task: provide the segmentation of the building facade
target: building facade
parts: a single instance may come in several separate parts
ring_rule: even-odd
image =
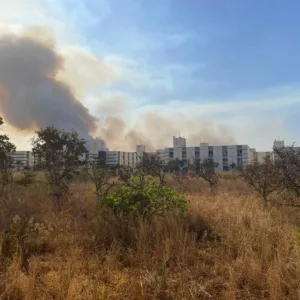
[[[118,165],[134,167],[141,159],[137,152],[132,152],[112,151],[100,151],[99,154],[99,159],[105,162],[106,165],[111,166]]]
[[[12,157],[13,161],[13,165],[14,169],[18,170],[22,170],[25,168],[32,168],[34,165],[34,156],[32,152],[30,151],[16,151],[10,155]]]
[[[185,139],[181,137],[177,138],[173,137],[173,148],[166,148],[157,152],[160,156],[163,161],[167,164],[170,160],[177,159],[183,161],[186,165],[190,162],[191,163],[196,159],[205,160],[203,159],[211,158],[214,162],[218,164],[216,170],[220,172],[226,171],[230,169],[230,167],[240,165],[248,165],[251,161],[251,153],[250,149],[248,145],[233,145],[215,146],[211,146],[207,143],[202,143],[197,147],[187,147]]]

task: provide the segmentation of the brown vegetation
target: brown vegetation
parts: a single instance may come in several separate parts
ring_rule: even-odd
[[[16,185],[0,197],[1,205],[0,221],[1,235],[1,244],[0,299],[300,299],[300,236],[297,230],[298,209],[286,212],[281,208],[266,208],[252,191],[234,174],[229,174],[220,178],[218,192],[211,194],[207,182],[187,178],[184,185],[189,201],[189,214],[184,220],[172,217],[158,218],[151,220],[126,219],[122,225],[107,211],[96,209],[97,197],[90,193],[93,184],[80,182],[72,183],[70,187],[71,195],[64,196],[62,209],[58,214],[54,214],[43,182],[27,187]],[[176,185],[176,181],[168,176],[166,185]],[[21,248],[19,241],[25,242]]]

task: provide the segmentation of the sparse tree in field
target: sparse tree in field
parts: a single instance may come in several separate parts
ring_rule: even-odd
[[[129,166],[118,166],[117,169],[118,176],[120,181],[125,185],[132,188],[133,189],[141,189],[144,187],[146,180],[146,174],[140,166],[133,168]],[[131,179],[135,178],[135,180]]]
[[[282,188],[293,192],[298,199],[300,196],[300,151],[297,151],[294,146],[290,147],[286,147],[281,149],[274,149],[274,153],[276,154],[278,158],[275,162],[276,168],[276,176],[278,177],[278,181],[282,187]]]
[[[39,160],[41,167],[45,172],[50,191],[50,195],[53,200],[54,211],[57,212],[61,210],[61,196],[69,193],[69,182],[78,171],[78,167],[81,165],[80,158],[88,151],[85,147],[85,141],[80,138],[77,132],[67,132],[63,130],[62,131],[57,129],[53,126],[49,126],[36,132],[37,137],[32,140],[33,152],[35,156]]]
[[[176,182],[179,187],[182,192],[183,190],[183,185],[186,178],[187,172],[188,171],[184,170],[184,165],[183,161],[179,160],[180,159],[177,159],[169,161],[168,166],[168,170],[172,175],[173,180]]]
[[[270,159],[266,159],[263,163],[255,163],[248,165],[239,167],[239,171],[241,176],[249,185],[253,187],[255,191],[259,194],[266,203],[269,201],[269,197],[272,193],[278,189],[278,182],[276,174],[276,168],[274,164]]]
[[[101,160],[99,159],[95,159],[97,160],[91,161],[88,165],[88,170],[87,168],[88,175],[91,180],[94,184],[93,193],[97,196],[98,202],[101,202],[108,194],[111,190],[116,184],[116,170],[111,167],[105,166]]]
[[[166,175],[168,171],[168,165],[164,163],[164,161],[157,154],[153,155],[149,155],[145,154],[142,159],[140,163],[136,166],[136,168],[142,170],[143,173],[148,174],[154,177],[158,178],[161,185],[165,185],[166,181],[165,180]]]
[[[184,164],[182,160],[176,159],[172,159],[174,160],[170,160],[168,164],[168,171],[172,173],[176,173],[182,171],[184,166]]]
[[[211,191],[216,187],[219,181],[219,175],[217,174],[215,169],[218,167],[218,163],[215,163],[212,159],[208,158],[207,158],[202,161],[199,159],[195,159],[191,165],[191,172],[192,176],[197,178],[201,178],[208,182],[210,187]]]
[[[11,156],[12,153],[16,151],[16,149],[15,145],[11,143],[8,136],[4,134],[0,134],[0,180],[2,189],[9,184],[12,184],[13,180],[12,170],[13,166],[13,160]],[[1,117],[0,116],[0,127],[3,123],[3,121]]]

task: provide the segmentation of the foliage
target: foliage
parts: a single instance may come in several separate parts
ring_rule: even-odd
[[[212,191],[214,187],[215,188],[218,183],[219,179],[219,175],[217,174],[215,170],[218,166],[218,163],[215,163],[212,159],[208,158],[202,161],[199,159],[195,159],[191,166],[191,173],[194,177],[203,179],[209,183],[211,189]]]
[[[29,219],[23,216],[16,215],[11,222],[8,228],[5,232],[4,238],[1,244],[0,260],[0,264],[2,268],[6,268],[10,264],[16,254],[19,260],[19,266],[20,270],[27,274],[29,273],[29,259],[28,261],[30,255],[28,247],[25,240],[29,237],[36,237],[37,232],[36,229],[36,223],[33,218]]]
[[[80,138],[77,132],[67,132],[63,130],[61,131],[52,126],[49,126],[36,132],[37,136],[32,142],[34,155],[39,161],[39,165],[45,172],[50,190],[50,194],[53,199],[54,209],[57,213],[61,208],[61,196],[64,194],[68,194],[69,190],[69,182],[78,171],[78,169],[81,164],[80,159],[87,151],[85,147],[85,141]]]
[[[132,176],[129,181],[129,185],[122,183],[123,184],[118,184],[111,194],[107,195],[100,204],[103,207],[111,208],[114,212],[116,217],[125,216],[129,215],[131,213],[135,213],[143,217],[143,219],[156,215],[163,216],[168,212],[179,213],[185,213],[187,209],[186,199],[183,195],[179,194],[177,190],[163,185],[159,184],[151,177],[141,183],[139,176]]]
[[[110,167],[104,166],[101,160],[95,160],[93,161],[92,161],[88,164],[87,173],[94,185],[92,192],[97,196],[98,202],[101,202],[108,194],[112,188],[116,185],[116,181],[114,179],[116,176],[116,170]]]
[[[8,136],[4,134],[0,134],[0,182],[2,189],[8,184],[12,184],[13,178],[12,174],[13,162],[12,158],[10,155],[16,150],[15,145],[11,143]],[[1,117],[0,116],[0,127],[3,123],[3,121]]]
[[[233,163],[229,165],[228,168],[229,171],[235,171],[237,168],[237,164],[235,163]]]
[[[264,163],[255,163],[239,168],[240,175],[249,185],[253,187],[256,192],[258,192],[265,202],[269,201],[269,196],[278,189],[278,181],[276,175],[276,169],[274,163],[270,159],[266,159]]]
[[[27,186],[31,184],[35,183],[36,179],[36,175],[32,170],[28,168],[24,168],[24,169],[21,173],[21,175],[15,180],[15,184],[16,183],[20,185]]]
[[[168,164],[167,166],[161,158],[160,158],[158,154],[152,155],[150,155],[146,153],[144,153],[144,154],[141,161],[135,168],[139,169],[144,173],[150,175],[159,179],[161,185],[165,185],[165,178],[168,171]]]
[[[176,159],[172,159],[174,160],[170,160],[168,164],[168,171],[172,173],[178,173],[182,171],[184,166],[184,164],[182,160]]]

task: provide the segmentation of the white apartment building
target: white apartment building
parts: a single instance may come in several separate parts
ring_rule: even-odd
[[[273,152],[259,152],[255,151],[253,154],[253,160],[252,158],[251,163],[254,162],[261,163],[266,162],[264,161],[268,158],[273,159]]]
[[[284,141],[279,141],[275,140],[273,145],[273,149],[282,149],[286,147]],[[274,152],[272,152],[272,157],[273,161],[276,161],[278,159],[278,155]],[[300,152],[300,147],[293,147],[293,148],[296,152]]]
[[[146,146],[144,145],[137,145],[136,148],[136,152],[139,158],[141,159],[143,156],[143,155],[146,151]]]
[[[218,164],[216,170],[220,172],[227,171],[230,166],[235,165],[245,165],[251,163],[251,153],[250,149],[248,145],[233,145],[215,146],[211,146],[207,143],[202,143],[197,147],[187,147],[186,144],[185,138],[179,137],[180,138],[173,137],[173,148],[166,148],[157,152],[164,161],[166,163],[173,159],[177,159],[181,160],[186,163],[191,162],[195,159],[203,160],[207,158],[210,158],[214,160],[214,162]]]
[[[137,152],[132,152],[112,151],[100,151],[99,154],[99,158],[105,161],[106,165],[111,166],[118,165],[129,166],[134,167],[141,159]]]
[[[10,155],[12,157],[13,161],[13,165],[14,169],[22,170],[26,167],[28,167],[30,168],[34,166],[34,156],[32,152],[30,151],[16,151]]]

